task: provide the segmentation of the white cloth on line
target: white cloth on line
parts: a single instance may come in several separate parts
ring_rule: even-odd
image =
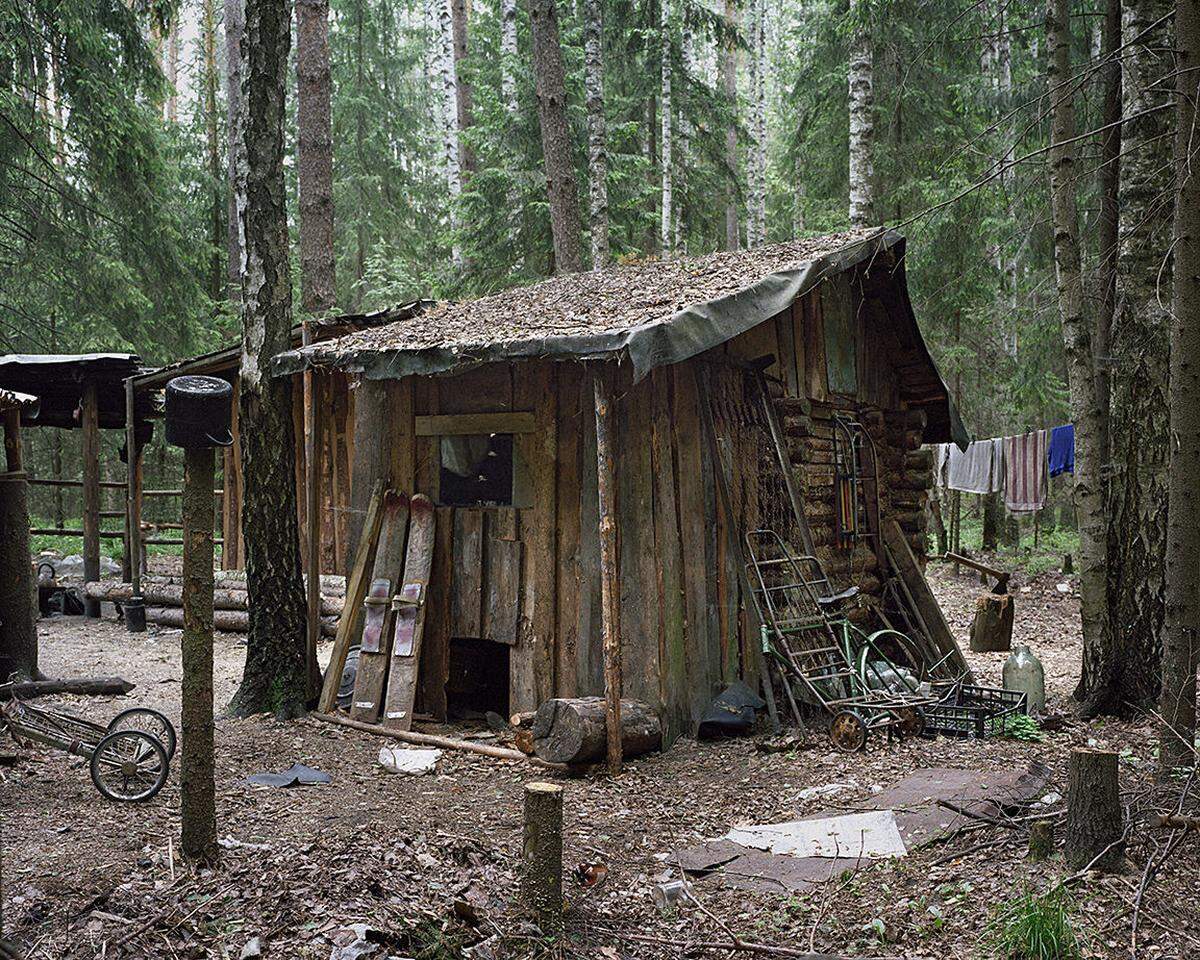
[[[949,445],[946,473],[946,485],[948,489],[977,494],[988,494],[997,492],[1004,488],[1004,472],[1003,441],[999,439],[989,439],[972,442],[964,452],[953,444]]]

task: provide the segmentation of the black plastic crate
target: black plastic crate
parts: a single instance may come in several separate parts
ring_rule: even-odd
[[[924,708],[925,729],[930,735],[937,734],[963,739],[970,739],[1001,735],[1006,732],[1010,717],[1027,714],[1027,696],[1023,693],[997,688],[958,684],[940,702]]]

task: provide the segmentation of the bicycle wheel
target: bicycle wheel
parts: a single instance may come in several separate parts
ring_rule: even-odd
[[[168,718],[158,711],[143,707],[134,707],[121,712],[109,723],[106,733],[111,733],[120,730],[139,730],[149,734],[158,740],[166,751],[168,762],[173,759],[177,746],[176,731]]]
[[[90,760],[90,772],[94,785],[103,796],[113,801],[145,801],[155,796],[166,782],[168,775],[168,761],[165,748],[155,737],[141,730],[119,730],[104,737],[97,746]]]

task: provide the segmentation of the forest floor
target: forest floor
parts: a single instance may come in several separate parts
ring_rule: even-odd
[[[1027,893],[1045,891],[1068,875],[1059,856],[1045,864],[1027,860],[1025,831],[991,825],[786,895],[729,889],[716,877],[694,882],[693,898],[660,912],[651,891],[681,848],[725,834],[735,823],[783,821],[850,804],[922,767],[968,767],[991,772],[1023,769],[1036,758],[1052,770],[1046,793],[1064,793],[1068,749],[1092,742],[1120,751],[1123,795],[1143,811],[1172,808],[1180,788],[1153,795],[1154,729],[1150,722],[1075,722],[1068,712],[1081,657],[1077,600],[1070,578],[1045,573],[1016,581],[1016,635],[1030,643],[1046,665],[1050,715],[1059,721],[1042,742],[919,740],[892,746],[876,740],[865,755],[839,755],[816,730],[799,751],[761,754],[752,738],[712,743],[679,742],[666,753],[634,760],[616,781],[599,772],[570,779],[520,764],[448,751],[431,777],[386,774],[376,759],[383,740],[316,721],[217,720],[217,799],[222,858],[215,868],[196,869],[180,861],[178,763],[164,792],[147,804],[109,804],[93,789],[83,762],[35,747],[3,773],[4,927],[31,958],[253,958],[306,958],[469,957],[491,960],[542,953],[615,959],[753,956],[728,950],[732,935],[777,949],[882,958],[996,957],[997,916]],[[179,719],[180,633],[166,628],[130,636],[120,624],[67,618],[41,622],[42,668],[50,675],[124,675],[139,685],[128,699],[60,699],[59,704],[101,720],[133,704],[156,707]],[[589,889],[568,878],[566,935],[553,941],[522,920],[515,908],[524,783],[557,778],[565,785],[565,862],[606,864],[607,880]],[[1115,876],[1087,875],[1069,882],[1068,908],[1085,957],[1131,956],[1133,906],[1147,861],[1168,838],[1139,826],[1131,835],[1129,871]],[[1200,837],[1192,833],[1166,862],[1141,900],[1136,957],[1200,957]],[[938,568],[932,577],[954,631],[964,639],[979,581]],[[250,773],[281,770],[299,761],[331,774],[331,784],[281,790],[246,785]],[[239,680],[245,648],[232,635],[216,636],[216,703],[227,704]],[[353,924],[364,924],[388,944],[368,953],[348,945]],[[1004,654],[968,654],[983,680],[998,682]],[[835,798],[803,795],[805,787],[844,784]]]

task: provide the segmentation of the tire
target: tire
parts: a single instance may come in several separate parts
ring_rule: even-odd
[[[97,745],[90,760],[90,774],[96,789],[106,798],[114,801],[137,802],[149,800],[160,791],[168,778],[169,770],[166,751],[160,740],[141,730],[126,729],[109,733]]]
[[[865,719],[859,712],[849,709],[844,709],[835,714],[830,725],[829,735],[836,749],[845,753],[865,752],[869,734],[868,726]]]
[[[159,711],[143,707],[134,707],[121,712],[110,722],[106,732],[111,733],[121,730],[138,730],[149,734],[159,740],[166,752],[168,762],[172,761],[177,748],[177,737],[175,729],[168,718]]]

